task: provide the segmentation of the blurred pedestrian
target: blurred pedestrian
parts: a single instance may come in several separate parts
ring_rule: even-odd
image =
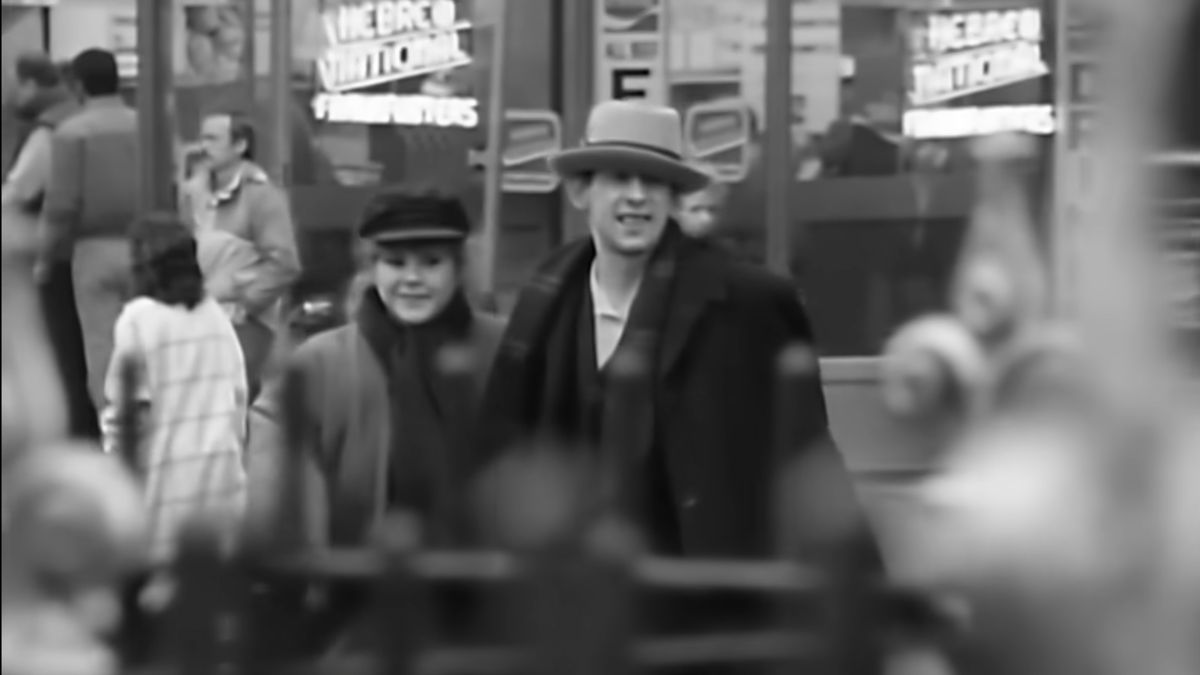
[[[84,342],[89,390],[97,407],[104,404],[104,380],[112,350],[113,325],[129,295],[130,258],[127,231],[139,210],[140,180],[137,113],[124,102],[119,93],[120,81],[115,56],[107,50],[87,49],[73,59],[71,66],[85,100],[81,111],[60,123],[51,136],[51,163],[43,212],[39,267],[43,278],[47,278],[56,263],[70,260],[78,316]]]
[[[698,239],[708,239],[716,233],[717,219],[729,188],[722,182],[715,168],[707,164],[697,164],[696,168],[709,177],[709,183],[701,189],[681,196],[676,216],[680,227],[685,234]]]
[[[182,213],[193,224],[200,248],[201,263],[213,294],[229,311],[241,341],[252,395],[256,394],[278,334],[282,329],[282,303],[301,270],[295,230],[286,194],[255,161],[256,132],[249,118],[236,112],[216,112],[205,117],[202,123],[203,167],[188,180],[183,190]]]
[[[85,99],[85,95],[75,74],[70,60],[55,62],[64,87],[73,99],[82,104]]]
[[[107,452],[129,451],[122,447],[122,420],[138,419],[139,446],[135,449],[134,467],[144,481],[151,525],[153,560],[167,563],[174,551],[178,532],[185,519],[203,513],[238,519],[243,509],[246,485],[243,456],[247,425],[248,393],[241,352],[233,327],[218,302],[207,294],[196,256],[196,243],[188,228],[176,215],[159,213],[137,220],[131,233],[133,298],[123,309],[114,329],[114,354],[106,379],[107,404],[104,414],[104,445]],[[133,368],[136,389],[128,391],[127,368]]]
[[[12,241],[20,240],[30,253],[35,253],[38,223],[42,216],[50,170],[52,133],[61,123],[79,110],[79,104],[62,78],[59,67],[43,53],[29,53],[18,56],[15,65],[18,113],[24,118],[33,121],[35,126],[20,147],[16,162],[6,176],[0,201],[6,238]],[[97,413],[87,390],[87,369],[69,259],[61,257],[47,262],[38,279],[38,295],[46,330],[63,383],[69,407],[69,432],[74,436],[98,438]]]

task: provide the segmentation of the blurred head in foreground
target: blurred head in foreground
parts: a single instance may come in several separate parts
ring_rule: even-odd
[[[696,167],[710,177],[711,182],[701,189],[681,196],[676,218],[685,234],[697,238],[705,238],[711,236],[717,228],[717,217],[727,195],[728,187],[719,177],[714,167],[706,164],[697,164]]]

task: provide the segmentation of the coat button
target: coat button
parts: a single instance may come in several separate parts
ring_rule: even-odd
[[[694,496],[686,496],[682,503],[683,508],[688,509],[693,508],[698,505],[699,501],[698,497]]]

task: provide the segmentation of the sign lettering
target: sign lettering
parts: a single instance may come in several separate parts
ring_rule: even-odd
[[[612,71],[611,78],[611,90],[613,99],[646,98],[648,93],[648,81],[651,75],[650,68],[617,68]]]
[[[912,57],[909,98],[913,105],[929,105],[1044,76],[1050,72],[1042,53],[1043,28],[1040,10],[1033,8],[1007,10],[930,12],[913,30],[911,35]]]
[[[632,4],[624,0],[594,0],[591,4],[594,11],[594,101],[640,98],[658,104],[668,104],[667,42],[665,37],[666,25],[667,0],[640,0]]]
[[[329,46],[318,62],[318,72],[326,91],[341,92],[413,77],[468,64],[472,58],[461,48],[460,33],[471,27],[468,21],[458,21],[456,3],[452,0],[403,0],[392,2],[378,2],[341,6],[324,14],[323,19]]]
[[[338,123],[353,123],[383,125],[429,126],[473,128],[479,124],[478,101],[473,98],[449,98],[421,95],[333,93],[322,93],[313,98],[312,106],[316,119]]]
[[[472,58],[463,49],[460,33],[471,28],[470,23],[459,19],[455,0],[394,0],[342,5],[323,13],[322,22],[328,42],[328,47],[316,64],[323,90],[311,102],[317,119],[338,123],[425,125],[444,127],[475,127],[479,124],[478,101],[474,98],[432,96],[437,91],[429,89],[418,95],[384,93],[350,92],[388,83],[431,74],[469,64]]]
[[[1039,43],[1043,37],[1041,12],[1033,8],[1022,9],[962,12],[956,13],[936,13],[929,16],[926,25],[926,47],[930,52],[941,53],[973,49],[987,45],[1026,41]]]
[[[939,139],[972,137],[1006,131],[1020,131],[1032,134],[1046,135],[1054,133],[1056,126],[1054,107],[1048,104],[1040,105],[1025,105],[920,109],[906,111],[903,118],[904,135],[915,139]]]

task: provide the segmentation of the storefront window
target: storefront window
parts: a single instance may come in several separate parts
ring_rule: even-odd
[[[169,17],[171,50],[167,58],[154,59],[138,41],[137,0],[113,0],[105,2],[57,2],[49,12],[49,52],[57,60],[68,60],[87,48],[104,48],[115,52],[127,100],[134,105],[138,97],[139,73],[149,59],[158,67],[168,68],[167,90],[161,94],[170,98],[175,141],[173,170],[177,180],[187,179],[199,161],[198,140],[200,121],[206,113],[217,111],[244,112],[252,115],[263,129],[270,123],[267,104],[270,44],[269,0],[175,0]],[[257,150],[260,159],[271,155],[269,134],[260,134]]]
[[[486,83],[490,59],[484,34],[491,30],[479,25],[473,1],[465,0],[366,2],[359,0],[319,0],[295,3],[293,16],[297,49],[294,96],[312,130],[314,147],[327,165],[306,171],[294,166],[293,183],[299,186],[327,183],[350,186],[389,184],[419,179],[444,184],[462,184],[466,178],[467,152],[478,143],[487,111],[479,96]]]
[[[484,182],[477,158],[488,143],[487,129],[496,24],[508,20],[503,82],[505,109],[556,110],[558,43],[558,0],[528,0],[507,3],[506,18],[498,15],[502,4],[488,0],[297,0],[293,6],[293,96],[298,119],[292,125],[306,140],[295,139],[291,171],[293,199],[306,227],[329,239],[347,239],[356,213],[367,196],[383,185],[432,184],[463,196],[475,221],[481,223]],[[502,217],[497,283],[509,289],[520,282],[553,241],[557,194],[506,196]],[[326,278],[345,276],[345,269],[320,275]]]
[[[969,140],[997,130],[1022,130],[1042,138],[1040,158],[1030,164],[1030,186],[1042,185],[1055,125],[1049,76],[1052,29],[1037,0],[979,3],[957,2],[954,9],[913,11],[834,0],[810,0],[793,3],[790,143],[795,160],[791,270],[807,299],[825,353],[830,356],[876,355],[891,331],[914,315],[942,307],[972,202],[974,179]],[[667,20],[667,99],[682,111],[745,107],[750,126],[740,147],[728,129],[715,124],[689,126],[692,151],[733,179],[722,218],[726,234],[747,256],[766,260],[766,198],[762,152],[766,73],[766,0],[664,0]]]

